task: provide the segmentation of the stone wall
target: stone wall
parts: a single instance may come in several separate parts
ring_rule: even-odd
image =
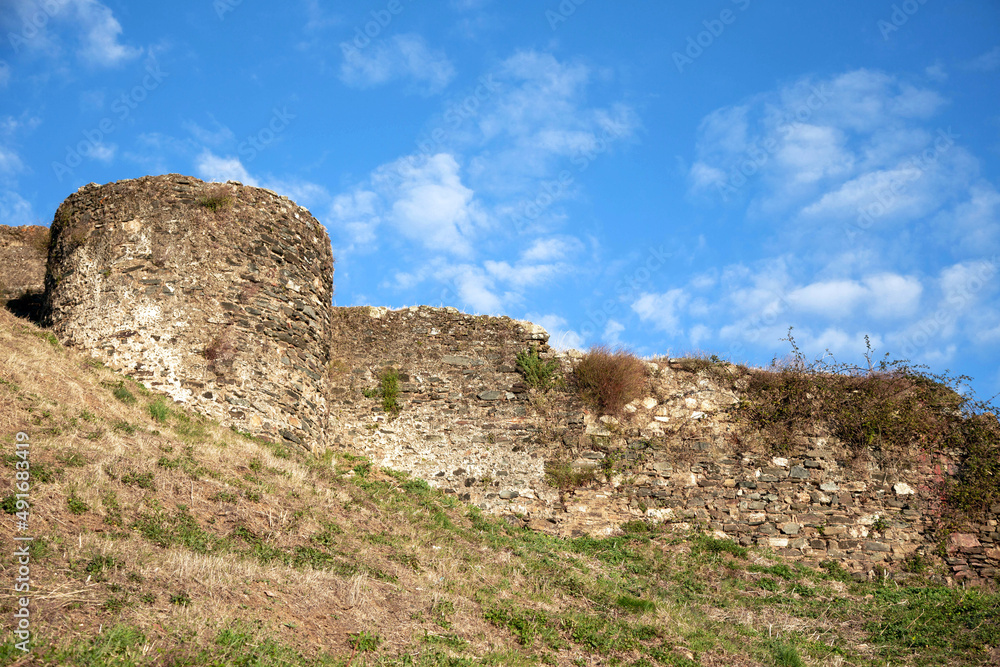
[[[805,424],[794,449],[781,458],[746,445],[731,408],[740,400],[739,369],[730,365],[721,370],[737,376],[720,383],[719,368],[684,360],[649,361],[650,394],[630,404],[621,419],[598,418],[579,402],[569,385],[545,395],[526,388],[515,368],[516,352],[544,342],[548,336],[535,327],[504,318],[475,317],[450,309],[416,307],[395,311],[378,308],[336,309],[334,317],[331,442],[339,448],[368,455],[377,465],[408,471],[442,490],[512,522],[559,535],[612,535],[627,521],[642,519],[688,528],[699,525],[742,544],[768,547],[786,556],[810,562],[836,561],[859,576],[875,576],[882,568],[897,572],[916,555],[943,566],[952,580],[979,583],[996,578],[1000,560],[999,505],[983,522],[947,536],[938,529],[941,483],[956,470],[956,453],[942,452],[895,471],[881,470],[871,462],[859,463],[838,441]],[[375,388],[386,365],[398,369],[402,382],[402,412],[394,419],[382,411],[378,397],[365,398],[363,392]],[[556,353],[541,345],[542,356],[559,360],[566,380],[579,353]],[[558,472],[571,482],[559,484]]]
[[[65,344],[80,348],[152,387],[240,429],[312,448],[324,446],[327,414],[325,400],[333,268],[330,243],[325,229],[307,210],[270,191],[236,183],[212,184],[174,174],[82,187],[59,207],[52,226],[53,241],[46,280],[45,320]]]
[[[548,335],[541,327],[509,319],[468,315],[451,308],[416,307],[393,311],[382,308],[336,308],[333,315],[330,441],[340,448],[368,455],[379,465],[404,470],[489,511],[545,512],[559,497],[545,482],[543,450],[539,446],[546,421],[538,416],[514,363],[516,353],[533,345],[546,352]],[[376,388],[386,366],[399,370],[402,412],[394,420],[382,410],[379,398],[364,398],[363,390]],[[552,407],[550,417],[558,418],[578,409],[571,400]]]
[[[32,319],[37,317],[43,295],[49,237],[49,229],[41,226],[26,226],[12,227],[0,225],[0,307],[4,307],[20,317]]]

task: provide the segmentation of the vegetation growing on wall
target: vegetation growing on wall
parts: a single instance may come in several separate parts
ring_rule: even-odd
[[[530,349],[518,352],[516,358],[516,364],[519,371],[529,386],[543,390],[550,388],[555,380],[555,374],[560,364],[554,359],[542,360],[536,347]]]
[[[952,508],[971,518],[979,517],[993,504],[1000,502],[1000,431],[992,404],[974,399],[968,391],[968,376],[934,375],[904,360],[875,359],[869,344],[865,367],[805,360],[790,331],[787,340],[793,349],[790,358],[764,369],[746,369],[744,399],[736,410],[745,428],[778,454],[788,452],[805,427],[817,428],[843,441],[858,462],[872,461],[887,469],[913,464],[919,457],[944,449],[961,451],[963,458],[958,476],[942,492]]]
[[[378,387],[363,390],[363,395],[367,398],[377,398],[381,400],[381,408],[394,419],[401,411],[402,407],[399,402],[400,385],[399,384],[399,372],[395,367],[387,366],[382,371],[379,376],[379,383]]]
[[[582,399],[602,414],[620,415],[626,404],[642,396],[647,388],[646,368],[643,362],[630,352],[623,349],[612,351],[608,346],[595,346],[580,361],[574,371],[576,385]]]

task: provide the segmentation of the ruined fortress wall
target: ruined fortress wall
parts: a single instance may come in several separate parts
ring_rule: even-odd
[[[407,471],[448,493],[517,524],[564,536],[615,534],[622,523],[638,519],[666,523],[684,529],[699,526],[742,544],[761,546],[814,565],[831,560],[862,576],[874,576],[882,568],[897,572],[917,553],[940,565],[953,580],[979,583],[996,578],[1000,564],[999,505],[980,523],[947,538],[938,530],[942,484],[956,472],[956,453],[939,452],[899,469],[881,470],[871,462],[860,462],[837,440],[805,424],[794,449],[779,458],[742,444],[732,408],[740,399],[739,389],[682,360],[650,362],[650,394],[630,404],[621,420],[599,418],[582,405],[570,387],[543,395],[524,387],[515,369],[515,355],[536,342],[524,324],[503,318],[474,317],[449,309],[417,307],[395,311],[374,308],[338,309],[334,317],[331,441],[340,448],[368,455],[376,464]],[[378,398],[364,398],[363,390],[377,387],[379,374],[386,365],[400,369],[402,413],[394,420],[382,412]],[[558,360],[567,379],[577,354],[555,354],[543,346],[543,355]]]
[[[330,241],[324,228],[308,211],[274,192],[236,183],[208,184],[196,179],[173,174],[82,187],[59,207],[52,226],[53,238],[46,279],[45,320],[65,344],[80,348],[159,391],[240,429],[312,448],[324,446],[327,411],[325,403],[333,268]]]
[[[515,367],[516,353],[534,346],[545,353],[549,336],[541,327],[505,317],[472,316],[453,309],[421,306],[396,310],[369,307],[336,309],[333,315],[330,441],[340,448],[369,456],[377,464],[408,472],[487,511],[511,512],[511,501],[540,515],[558,501],[558,493],[544,481],[544,450],[539,445],[545,423],[529,399],[528,389]],[[382,410],[381,398],[363,396],[379,386],[380,375],[387,366],[399,371],[401,413],[394,420]],[[552,415],[563,415],[580,407],[571,400],[552,406]]]
[[[799,444],[784,457],[741,451],[725,438],[714,438],[642,443],[635,452],[640,463],[627,486],[617,489],[618,501],[648,519],[684,525],[701,524],[743,544],[765,546],[785,556],[815,563],[835,561],[853,572],[872,573],[884,568],[898,572],[915,554],[940,564],[955,581],[982,583],[1000,576],[1000,505],[992,507],[982,522],[948,535],[938,530],[942,516],[941,486],[957,469],[957,453],[940,452],[923,457],[900,469],[882,471],[868,462],[860,464],[835,437],[801,435]]]
[[[34,317],[40,305],[43,292],[49,237],[49,229],[41,226],[26,226],[12,227],[0,225],[0,307],[6,307],[20,317]]]

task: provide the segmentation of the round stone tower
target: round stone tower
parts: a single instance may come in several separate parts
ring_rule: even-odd
[[[52,245],[46,278],[44,320],[66,345],[84,349],[105,362],[179,401],[245,431],[315,449],[325,448],[327,366],[329,360],[333,267],[331,244],[325,229],[308,211],[274,192],[233,182],[220,184],[174,174],[82,187],[59,207],[51,228]]]

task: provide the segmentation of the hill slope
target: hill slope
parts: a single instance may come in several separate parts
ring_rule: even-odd
[[[893,581],[855,582],[837,566],[815,570],[708,535],[671,533],[636,522],[621,537],[561,539],[494,520],[417,480],[346,453],[313,456],[241,435],[181,409],[86,357],[61,348],[50,334],[0,310],[0,436],[4,465],[0,483],[4,541],[30,536],[30,654],[21,653],[12,634],[20,599],[6,594],[0,612],[0,664],[116,665],[463,664],[819,665],[988,664],[1000,661],[1000,597],[992,593],[941,588],[915,579],[902,588]],[[29,465],[28,514],[17,516],[16,473]],[[0,560],[4,581],[15,582],[19,566],[14,554]]]

